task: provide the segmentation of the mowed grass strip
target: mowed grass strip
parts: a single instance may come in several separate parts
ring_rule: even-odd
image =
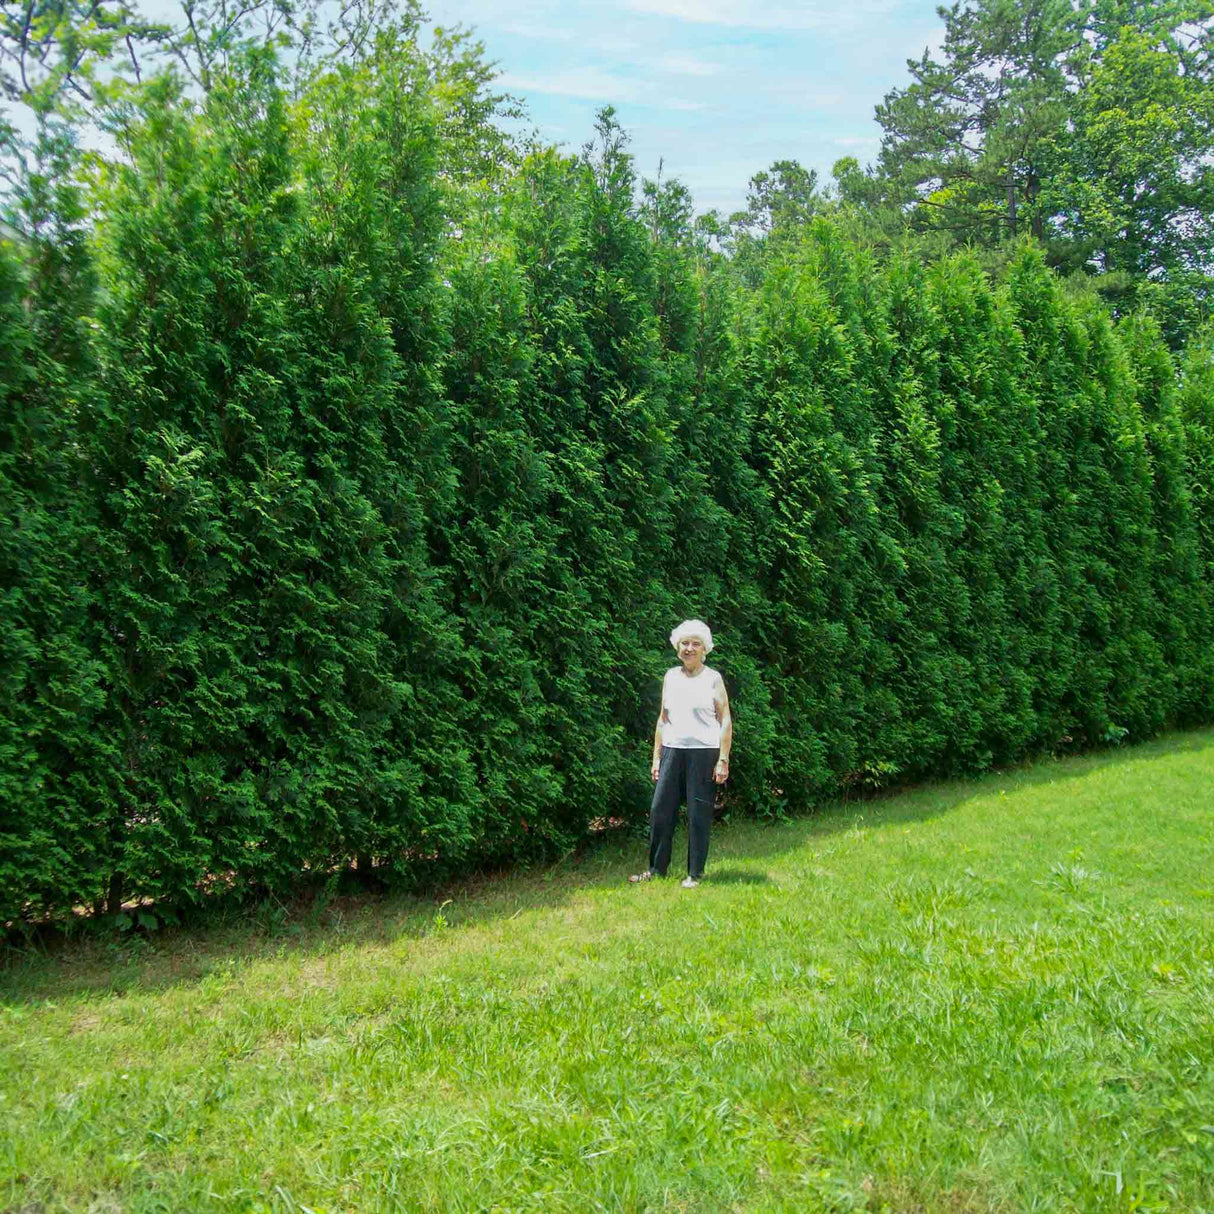
[[[829,809],[809,821],[718,826],[707,883],[687,892],[675,880],[630,888],[623,877],[642,863],[643,843],[610,841],[584,860],[450,891],[451,900],[335,902],[317,919],[99,944],[9,960],[0,1013],[0,1209],[28,1211],[277,1210],[1214,1210],[1214,730],[1172,735],[1152,744]]]

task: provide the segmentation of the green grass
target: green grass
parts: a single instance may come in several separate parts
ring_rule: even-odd
[[[25,1211],[278,1210],[1214,1210],[1214,730],[831,809],[812,819],[776,826],[719,825],[705,885],[686,892],[675,881],[630,888],[622,878],[642,862],[641,841],[610,840],[582,861],[448,891],[449,900],[336,901],[315,917],[107,943],[92,941],[12,961],[0,979],[0,1209]]]

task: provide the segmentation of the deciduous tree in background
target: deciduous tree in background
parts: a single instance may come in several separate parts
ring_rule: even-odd
[[[844,204],[872,211],[895,209],[921,231],[940,232],[955,241],[992,247],[1027,231],[1046,245],[1054,265],[1100,275],[1110,300],[1125,313],[1146,302],[1155,305],[1176,348],[1205,313],[1210,284],[1211,153],[1214,149],[1210,52],[1214,10],[1206,0],[1147,6],[1095,0],[1076,6],[1062,0],[961,0],[939,13],[945,22],[943,53],[907,63],[913,82],[888,93],[876,116],[885,131],[878,169],[865,175],[843,161],[835,172]]]

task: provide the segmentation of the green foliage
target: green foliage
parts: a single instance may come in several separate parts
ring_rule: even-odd
[[[24,182],[19,216],[22,244],[0,244],[0,515],[5,523],[0,536],[0,716],[0,917],[17,917],[28,906],[65,908],[102,897],[110,859],[97,830],[106,769],[113,757],[97,725],[107,703],[105,671],[92,618],[94,602],[86,583],[87,543],[96,503],[80,490],[83,473],[78,428],[93,406],[92,369],[82,317],[90,305],[96,280],[84,238],[84,199],[72,180],[74,155],[69,141],[43,123],[36,146],[34,170]]]
[[[1191,624],[1192,637],[1197,650],[1197,712],[1207,720],[1213,708],[1211,697],[1214,686],[1214,645],[1209,644],[1214,631],[1214,335],[1205,330],[1190,345],[1183,368],[1177,396],[1184,443],[1184,484],[1188,494],[1195,535],[1198,590],[1195,616]]]
[[[778,160],[767,170],[761,171],[750,178],[746,209],[730,217],[737,238],[742,239],[776,235],[803,227],[821,207],[822,199],[818,192],[816,171],[806,169],[795,160]]]
[[[1120,316],[1149,305],[1161,321],[1172,349],[1178,349],[1208,313],[1214,134],[1211,41],[1214,36],[1214,10],[1206,0],[1149,5],[1102,0],[1011,3],[1006,0],[960,0],[940,12],[946,27],[941,54],[909,62],[910,84],[891,90],[875,114],[885,133],[879,164],[865,173],[853,162],[841,161],[835,172],[839,203],[864,239],[880,243],[907,226],[950,243],[995,248],[1028,232],[1048,250],[1052,265],[1092,275]]]
[[[992,290],[972,259],[963,257],[927,272],[908,259],[893,272],[889,308],[893,347],[886,411],[891,461],[888,477],[906,561],[904,652],[910,656],[906,692],[914,745],[907,764],[917,768],[929,754],[944,752],[953,766],[972,769],[1007,760],[1043,743],[1032,701],[1041,671],[1034,645],[1057,628],[1049,586],[1031,584],[1045,561],[1037,467],[1039,440],[1037,401],[1022,389],[1023,342],[1002,298]]]
[[[1067,0],[1041,0],[1026,6],[1003,0],[960,0],[939,12],[946,25],[941,59],[935,60],[925,51],[921,61],[907,61],[913,83],[889,93],[875,115],[885,131],[880,162],[883,173],[898,183],[906,198],[919,201],[920,221],[928,226],[943,228],[966,240],[990,244],[1030,226],[1038,237],[1043,233],[1043,218],[1038,205],[1047,151],[1066,123],[1067,58],[1081,37],[1081,20]]]
[[[1152,568],[1158,543],[1150,505],[1151,474],[1142,414],[1136,403],[1134,378],[1106,315],[1089,302],[1068,306],[1039,256],[1026,256],[1012,274],[1011,289],[1033,362],[1027,373],[1043,404],[1043,468],[1047,534],[1061,589],[1061,624],[1051,661],[1054,683],[1050,697],[1063,738],[1093,743],[1106,739],[1115,725],[1141,737],[1157,728],[1173,708],[1158,638],[1153,632]]]
[[[660,672],[644,623],[677,610],[658,572],[671,564],[674,490],[665,362],[654,298],[657,292],[649,234],[632,209],[635,180],[623,133],[609,112],[602,113],[595,140],[577,160],[543,153],[525,162],[511,202],[507,250],[460,268],[472,302],[484,298],[476,320],[461,315],[453,342],[451,393],[469,417],[469,513],[461,521],[459,544],[466,551],[463,585],[471,591],[490,569],[494,580],[475,598],[465,592],[461,612],[491,668],[504,700],[485,686],[486,745],[502,734],[510,743],[485,756],[485,776],[511,790],[499,803],[502,849],[567,845],[585,832],[589,820],[644,803],[637,776],[656,709],[641,690]],[[505,481],[491,470],[503,463],[516,471]],[[518,811],[539,804],[534,818]]]
[[[934,260],[915,250],[869,256],[855,209],[879,182],[842,163],[835,175],[848,204],[828,219],[813,176],[790,161],[752,179],[751,209],[731,226],[695,221],[681,182],[638,182],[626,135],[608,108],[580,156],[514,148],[492,120],[504,103],[477,46],[458,31],[421,50],[418,10],[408,5],[370,23],[342,55],[295,58],[290,74],[249,30],[213,44],[204,89],[162,72],[105,102],[119,152],[82,165],[63,114],[44,112],[5,206],[10,242],[0,259],[0,502],[12,523],[0,537],[0,795],[0,921],[24,923],[89,907],[139,925],[132,898],[187,905],[228,887],[276,906],[303,880],[331,881],[351,864],[395,883],[568,853],[603,819],[641,820],[666,629],[689,614],[712,622],[738,728],[727,811],[777,818],[830,798],[951,771],[980,771],[1039,752],[1139,738],[1213,712],[1210,346],[1195,343],[1178,377],[1157,315],[1128,307],[1115,325],[1095,293],[1058,280],[1041,252],[1018,244]]]

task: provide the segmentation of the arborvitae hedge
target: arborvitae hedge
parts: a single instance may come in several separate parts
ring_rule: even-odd
[[[197,104],[165,78],[143,89],[122,137],[125,157],[94,180],[92,237],[67,145],[25,196],[38,235],[0,256],[0,498],[8,525],[0,538],[0,920],[23,921],[141,898],[194,902],[219,889],[279,894],[351,863],[397,879],[560,853],[602,818],[642,819],[648,798],[648,753],[669,626],[692,613],[713,623],[737,718],[730,810],[772,816],[847,791],[1128,738],[1214,717],[1211,592],[1214,587],[1214,360],[1199,342],[1178,374],[1156,327],[1140,317],[1115,328],[1098,307],[1069,297],[1028,247],[998,284],[964,255],[931,267],[905,256],[878,268],[822,220],[750,254],[744,271],[640,220],[624,135],[607,114],[582,157],[537,151],[471,199],[442,142],[443,103],[413,45],[386,34],[358,66],[333,70],[289,101],[271,56],[253,54]]]

